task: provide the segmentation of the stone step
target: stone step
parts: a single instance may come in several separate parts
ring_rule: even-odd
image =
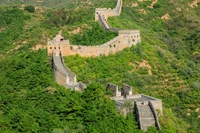
[[[140,126],[142,130],[146,131],[148,128],[148,127],[153,126],[155,126],[155,121],[153,113],[149,105],[148,104],[146,105],[140,104],[142,105],[137,105],[140,116],[140,121],[139,119],[140,123]]]
[[[143,119],[139,122],[141,123],[140,126],[142,130],[146,131],[148,128],[148,127],[153,126],[155,126],[155,120],[153,119]]]
[[[149,106],[150,105],[139,105],[138,108],[140,113],[140,117],[143,118],[153,118],[154,119],[153,113],[152,112]]]

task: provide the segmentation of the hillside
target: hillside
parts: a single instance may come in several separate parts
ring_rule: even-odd
[[[1,72],[0,77],[0,114],[1,118],[0,123],[0,132],[55,132],[53,133],[67,132],[144,132],[139,130],[132,114],[129,115],[125,118],[116,112],[114,102],[109,99],[105,92],[105,85],[110,82],[120,85],[125,82],[133,87],[133,94],[142,93],[162,99],[163,103],[163,116],[159,118],[162,130],[158,131],[151,127],[147,132],[175,132],[181,133],[194,132],[199,132],[200,128],[200,105],[199,101],[200,95],[200,5],[195,1],[191,0],[179,1],[151,0],[147,1],[131,0],[123,0],[122,16],[109,18],[109,23],[113,27],[118,27],[122,29],[138,29],[141,31],[142,43],[112,55],[93,58],[86,58],[78,56],[69,56],[65,57],[66,64],[77,76],[78,80],[86,83],[90,81],[94,83],[83,94],[76,92],[72,92],[56,84],[53,77],[51,58],[47,56],[45,49],[41,50],[36,50],[39,48],[45,48],[47,41],[51,39],[61,30],[63,36],[73,42],[73,44],[82,43],[86,45],[97,45],[107,41],[117,35],[113,33],[105,33],[98,24],[94,22],[94,11],[95,7],[114,7],[116,3],[114,0],[105,1],[90,0],[92,1],[50,1],[36,4],[26,0],[25,4],[32,4],[37,7],[33,13],[26,10],[20,10],[25,7],[19,3],[13,6],[12,4],[20,1],[10,0],[10,4],[5,0],[0,3],[9,5],[0,5],[0,67]],[[80,8],[74,8],[80,4]],[[48,7],[54,7],[54,9]]]
[[[92,8],[101,6],[106,7],[113,7],[115,6],[115,2],[114,4],[113,0],[100,0],[102,1],[94,0],[64,0],[66,1],[60,0],[1,0],[0,3],[1,4],[11,5],[16,4],[24,4],[28,5],[26,4],[37,6],[41,6],[51,8],[69,8],[67,9],[71,8],[74,9],[72,8],[83,7],[89,7],[93,6],[94,7]]]
[[[200,95],[199,88],[200,83],[199,82],[200,73],[199,68],[200,31],[199,7],[192,7],[187,3],[192,3],[192,1],[177,2],[170,2],[158,1],[151,7],[153,1],[136,2],[128,1],[124,1],[125,6],[120,17],[114,17],[110,18],[109,23],[113,27],[119,27],[122,29],[140,29],[142,37],[142,43],[135,47],[123,51],[107,57],[101,57],[93,59],[92,58],[86,59],[78,56],[74,57],[66,57],[66,65],[70,67],[77,75],[80,81],[84,81],[86,82],[89,80],[101,82],[103,84],[110,82],[117,84],[126,83],[133,86],[135,93],[144,93],[162,99],[164,102],[166,109],[171,108],[178,117],[183,119],[185,122],[184,128],[176,126],[180,132],[184,132],[186,127],[189,133],[192,130],[198,133],[199,125],[198,127],[199,119],[199,103],[197,99]],[[165,10],[170,7],[171,10]]]

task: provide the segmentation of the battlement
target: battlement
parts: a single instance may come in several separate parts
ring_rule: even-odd
[[[117,110],[123,115],[125,115],[133,111],[133,105],[135,109],[136,120],[137,119],[140,129],[144,130],[145,131],[149,128],[147,127],[153,126],[157,127],[158,130],[162,130],[161,129],[158,119],[158,115],[162,115],[162,101],[159,99],[149,96],[142,94],[132,94],[132,86],[126,85],[127,84],[122,84],[122,86],[121,91],[118,90],[118,86],[110,83],[107,86],[107,92],[111,91],[112,92],[111,96],[112,95],[111,99],[115,101],[116,103]],[[160,110],[160,114],[157,114],[156,110]],[[117,93],[121,92],[121,95],[117,94]]]
[[[121,30],[120,29],[119,34],[140,34],[140,31],[138,30]]]
[[[104,29],[118,32],[118,36],[103,44],[98,46],[92,46],[70,45],[69,40],[65,40],[61,35],[58,35],[50,41],[48,43],[48,54],[53,54],[53,60],[54,76],[57,83],[73,90],[78,91],[83,91],[88,85],[76,81],[76,74],[70,71],[70,69],[65,66],[62,56],[79,54],[80,56],[89,57],[93,57],[112,54],[122,50],[126,48],[141,42],[140,34],[140,30],[122,30],[113,28],[108,24],[107,19],[110,16],[116,16],[120,15],[122,6],[122,0],[118,0],[116,7],[114,9],[100,8],[95,9],[95,20],[98,20]],[[107,93],[112,95],[111,99],[113,99],[116,103],[117,109],[126,114],[134,108],[132,106],[128,107],[126,103],[129,102],[135,106],[136,117],[139,124],[140,128],[146,131],[149,126],[156,126],[160,130],[160,126],[156,110],[159,109],[162,115],[162,101],[158,99],[148,96],[141,94],[137,94],[133,95],[132,92],[133,87],[126,84],[122,84],[121,90],[119,90],[118,86],[114,84],[110,83],[106,86]]]
[[[96,8],[96,10],[95,8],[96,12],[101,11],[106,11],[111,9],[109,8]]]
[[[119,16],[121,12],[122,4],[122,0],[118,0],[116,7],[114,9],[108,8],[96,8],[95,11],[95,21],[98,21],[99,19],[98,15],[104,15],[106,19],[106,21],[108,17],[115,16]]]

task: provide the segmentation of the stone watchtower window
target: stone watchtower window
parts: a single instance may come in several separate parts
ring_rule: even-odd
[[[52,47],[49,48],[52,49]]]
[[[60,39],[60,42],[63,42],[64,39],[62,39],[64,38]]]

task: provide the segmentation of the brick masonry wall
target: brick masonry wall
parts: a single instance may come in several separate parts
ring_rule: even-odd
[[[126,30],[122,31],[123,30],[119,31],[119,35],[111,40],[101,45],[95,46],[87,46],[71,45],[68,40],[66,41],[60,42],[59,44],[55,43],[57,44],[48,45],[48,54],[51,55],[52,53],[52,49],[57,49],[61,50],[62,56],[73,55],[79,54],[80,56],[85,57],[94,57],[102,55],[106,55],[113,54],[124,49],[125,48],[133,46],[131,45],[135,45],[140,42],[141,42],[140,36],[140,32],[137,30]]]

